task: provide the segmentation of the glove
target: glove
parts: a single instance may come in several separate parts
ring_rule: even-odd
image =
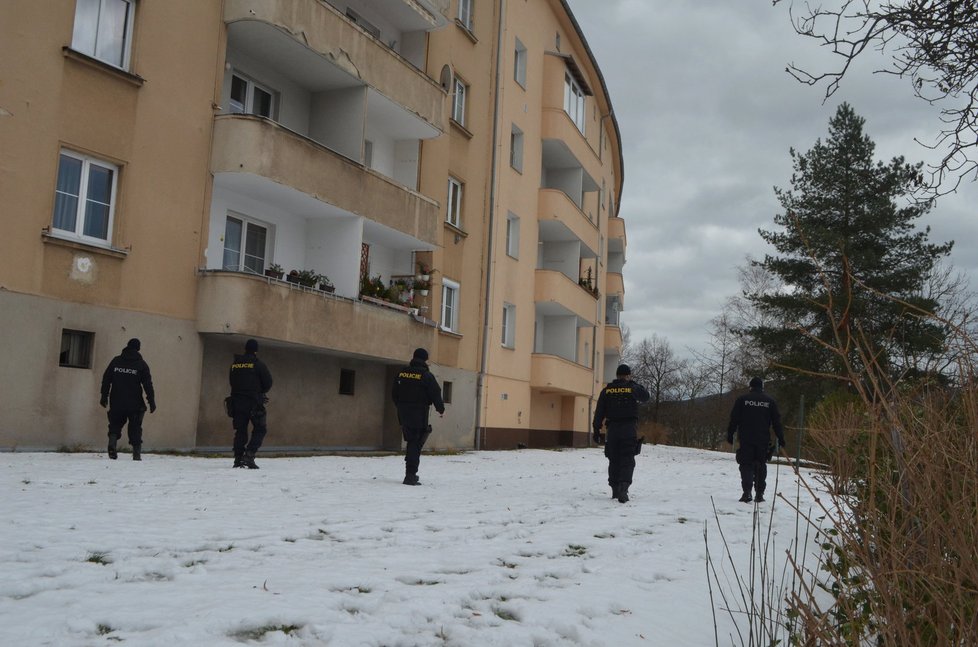
[[[596,444],[601,444],[603,441],[603,437],[599,430],[595,430],[594,432],[593,430],[593,439]]]
[[[728,436],[727,439],[727,443],[731,445],[735,444],[734,443],[733,436]]]
[[[108,397],[106,396],[102,396],[99,402],[99,403],[102,408],[106,408],[108,404]]]
[[[149,404],[149,411],[151,414],[155,412],[156,408],[156,406],[155,402]]]

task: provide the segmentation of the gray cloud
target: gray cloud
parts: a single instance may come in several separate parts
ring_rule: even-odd
[[[908,82],[872,72],[887,61],[871,52],[852,70],[837,95],[823,104],[824,88],[802,86],[784,71],[789,62],[827,71],[834,63],[831,54],[793,33],[785,6],[772,7],[770,2],[731,2],[727,0],[568,0],[606,79],[623,137],[625,181],[621,212],[627,227],[626,301],[622,317],[635,341],[656,334],[667,339],[678,353],[706,346],[710,320],[719,313],[726,299],[738,293],[737,270],[747,256],[760,257],[770,251],[756,231],[773,228],[773,216],[780,211],[772,187],[788,187],[791,171],[790,148],[805,152],[827,134],[828,121],[843,100],[867,120],[866,131],[877,144],[877,159],[886,160],[901,154],[909,161],[936,161],[938,155],[914,142],[914,138],[932,144],[940,126],[937,109],[913,98]],[[956,240],[952,264],[978,276],[978,186],[971,182],[956,195],[943,198],[921,224],[932,226],[931,241]]]

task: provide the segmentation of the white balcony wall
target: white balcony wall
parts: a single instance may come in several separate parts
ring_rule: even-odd
[[[309,136],[332,150],[353,160],[363,162],[363,143],[365,127],[366,101],[366,86],[315,93],[312,99],[312,109],[309,124]]]
[[[609,252],[608,255],[607,267],[609,272],[619,273],[623,273],[623,270],[625,262],[625,257],[624,253],[618,252]]]
[[[538,269],[558,271],[565,275],[576,283],[579,279],[579,274],[581,254],[581,243],[576,240],[573,241],[545,241],[539,246],[538,263]]]
[[[385,284],[389,284],[392,276],[399,276],[413,274],[413,255],[411,250],[392,247],[375,241],[371,242],[369,238],[365,241],[370,245],[369,262],[369,273],[370,279],[380,275]]]
[[[394,164],[391,176],[394,180],[414,190],[418,190],[418,173],[420,158],[420,142],[416,140],[400,140],[395,142],[394,149]]]
[[[583,168],[549,168],[545,166],[543,170],[542,179],[542,188],[557,189],[566,194],[575,204],[579,208],[583,209],[584,181],[584,173]]]
[[[229,112],[229,102],[232,73],[239,73],[276,94],[276,109],[273,115],[275,121],[298,133],[308,136],[310,132],[310,101],[312,96],[309,90],[291,80],[278,69],[268,65],[260,59],[229,47],[227,61],[231,69],[225,69],[223,92],[223,111]]]
[[[402,32],[400,40],[397,49],[401,56],[407,60],[413,65],[419,69],[423,69],[427,51],[427,33],[422,31],[415,31],[411,32]]]
[[[327,275],[336,289],[336,294],[349,297],[356,297],[359,293],[359,277],[360,245],[363,234],[363,218],[331,218],[329,219],[308,219],[306,226],[305,256],[308,264],[319,273]]]
[[[292,269],[304,269],[305,260],[301,242],[304,235],[304,221],[289,212],[268,203],[237,193],[222,189],[217,182],[212,195],[208,245],[205,253],[206,269],[221,269],[223,260],[224,238],[226,219],[229,214],[241,216],[268,227],[269,235],[267,242],[266,265],[276,263],[284,267],[286,272]]]
[[[577,319],[574,315],[560,316],[544,315],[538,312],[536,316],[536,346],[534,352],[558,356],[568,360],[576,362],[578,336]]]
[[[378,31],[377,39],[409,62],[415,67],[421,69],[424,64],[427,45],[427,33],[423,29],[434,26],[425,24],[420,15],[410,22],[397,19],[398,14],[402,17],[415,10],[405,7],[408,11],[397,14],[389,10],[394,2],[410,5],[402,0],[385,0],[385,3],[379,3],[375,0],[328,0],[340,13],[347,14],[347,9],[351,9]],[[367,32],[373,31],[365,26]]]

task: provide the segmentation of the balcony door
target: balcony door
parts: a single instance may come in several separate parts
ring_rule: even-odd
[[[230,271],[238,271],[259,274],[264,274],[269,236],[267,227],[239,216],[228,214],[226,221],[224,244],[223,269]]]

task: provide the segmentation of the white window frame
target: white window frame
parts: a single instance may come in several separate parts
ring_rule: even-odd
[[[465,123],[467,103],[467,94],[468,86],[462,78],[455,76],[453,82],[452,111],[451,117],[453,121],[464,127]]]
[[[233,211],[227,211],[225,219],[225,229],[221,241],[225,244],[222,248],[221,269],[225,271],[232,271],[254,273],[261,275],[271,262],[270,252],[272,247],[273,227],[269,224]],[[262,272],[254,272],[245,265],[248,234],[249,228],[262,228],[265,232],[265,243],[262,258]],[[227,226],[229,219],[241,220],[242,226],[241,237],[238,248],[238,263],[236,267],[230,268],[225,264],[224,255],[226,248]]]
[[[564,107],[565,111],[575,124],[581,133],[585,134],[586,115],[585,94],[583,90],[573,77],[569,70],[565,70],[565,80]]]
[[[469,31],[473,31],[473,0],[458,0],[458,13],[457,20],[463,27]]]
[[[526,89],[527,67],[527,60],[528,56],[526,46],[516,37],[514,51],[514,79],[522,88]]]
[[[56,177],[55,200],[50,229],[60,237],[70,238],[100,246],[110,246],[114,229],[114,212],[117,201],[119,167],[104,160],[65,149],[61,149],[59,156],[58,173]],[[92,166],[110,171],[112,176],[105,238],[85,234],[88,212],[90,175]],[[61,157],[65,157],[79,161],[82,164],[76,194],[60,190]],[[73,229],[60,228],[56,225],[55,220],[59,194],[72,197],[76,200]]]
[[[520,217],[508,211],[506,225],[506,238],[505,245],[507,255],[515,259],[519,259],[520,230]]]
[[[504,302],[502,312],[501,335],[501,345],[505,348],[511,349],[515,348],[516,305]]]
[[[447,278],[442,278],[442,285],[441,316],[441,328],[446,331],[456,333],[458,332],[459,322],[460,296],[460,284]]]
[[[231,75],[228,90],[228,112],[236,114],[250,114],[276,120],[279,93],[274,89],[259,82],[239,70],[233,69]],[[270,96],[269,109],[269,114],[262,114],[255,111],[255,92],[256,88]],[[245,92],[244,105],[234,100],[232,96],[235,78],[239,79],[245,83]]]
[[[510,148],[510,166],[522,174],[523,168],[524,133],[516,124],[512,124]]]
[[[117,68],[128,71],[130,66],[135,5],[135,0],[76,0],[72,40],[72,49]],[[121,30],[121,48],[110,53],[98,51],[106,36],[112,36],[111,32],[107,34],[106,30],[112,28],[119,29],[121,25],[109,25],[107,8],[113,6],[124,6],[126,15]],[[85,24],[85,16],[94,17],[94,24]],[[119,59],[109,58],[108,54],[117,54]],[[90,33],[93,26],[95,33]]]
[[[462,221],[461,215],[463,202],[464,184],[460,181],[453,177],[448,177],[448,187],[446,213],[446,222],[456,228],[461,229]]]

